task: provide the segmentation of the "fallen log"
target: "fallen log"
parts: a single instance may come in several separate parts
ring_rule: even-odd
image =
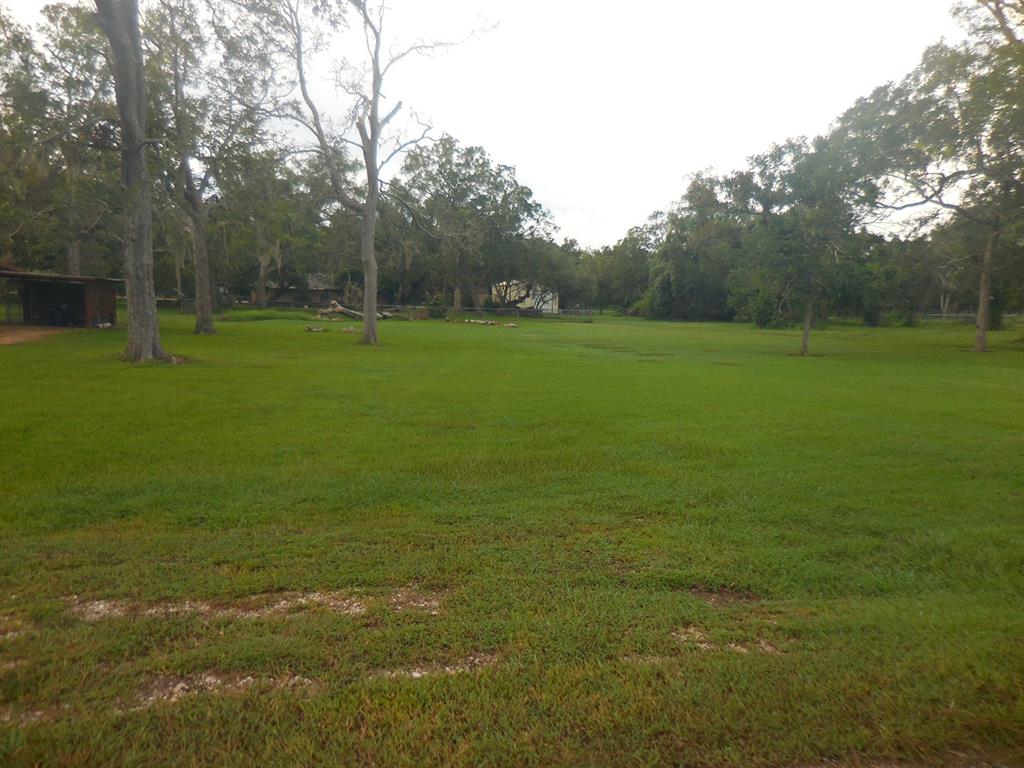
[[[319,310],[319,317],[325,317],[331,314],[342,314],[353,319],[363,320],[364,316],[362,312],[345,307],[336,301],[332,301],[329,308]],[[378,312],[377,315],[378,320],[384,320],[391,317],[390,313],[382,313]]]

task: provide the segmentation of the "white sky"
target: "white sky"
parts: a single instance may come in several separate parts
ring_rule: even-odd
[[[496,162],[516,166],[518,177],[553,214],[561,236],[577,238],[585,246],[611,244],[657,209],[664,209],[683,194],[687,174],[711,167],[725,172],[741,166],[745,158],[786,137],[819,133],[858,97],[914,68],[927,44],[960,34],[949,14],[950,0],[633,0],[627,3],[597,0],[391,0],[390,35],[400,42],[421,39],[460,39],[474,29],[487,29],[471,41],[427,59],[410,59],[395,71],[386,91],[465,144],[481,144]],[[24,21],[33,21],[42,3],[37,0],[2,0]]]

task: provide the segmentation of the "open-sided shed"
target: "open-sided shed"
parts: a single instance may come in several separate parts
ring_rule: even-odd
[[[98,327],[116,324],[117,306],[117,291],[123,281],[105,278],[64,275],[16,270],[0,270],[0,285],[6,282],[8,288],[3,291],[5,307],[4,318],[9,322],[20,322],[56,326]],[[14,316],[10,300],[15,292],[21,305],[20,316]]]

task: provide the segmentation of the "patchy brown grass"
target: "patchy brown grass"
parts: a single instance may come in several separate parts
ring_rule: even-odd
[[[750,643],[729,642],[724,644],[714,642],[704,630],[692,625],[688,625],[674,632],[673,636],[677,641],[686,646],[692,646],[704,651],[726,650],[731,652],[745,655],[755,651],[761,653],[773,655],[783,653],[777,647],[762,638],[757,639]]]
[[[70,331],[70,328],[28,325],[0,324],[0,346],[13,345],[34,342],[58,334]]]
[[[25,634],[30,629],[20,620],[12,617],[0,616],[0,641],[12,640]]]
[[[625,663],[643,666],[656,666],[674,661],[672,657],[651,655],[645,655],[629,654],[622,657],[621,661]]]
[[[829,761],[819,762],[809,765],[798,766],[795,768],[924,768],[924,764],[914,762],[890,760],[872,760],[853,757],[842,761]],[[943,755],[941,764],[946,768],[1009,768],[1005,764],[992,762],[977,756],[950,750]]]
[[[702,650],[709,651],[714,650],[715,646],[709,641],[705,632],[697,627],[691,626],[686,626],[673,633],[673,637],[681,643],[685,645],[692,645]]]
[[[49,718],[45,710],[35,710],[17,711],[10,707],[2,707],[0,710],[0,723],[11,723],[22,726],[30,725]]]
[[[18,710],[10,706],[0,707],[0,723],[27,726],[43,722],[53,722],[70,709],[68,704],[53,707]]]
[[[713,607],[724,607],[737,604],[749,604],[759,602],[762,598],[753,592],[722,587],[712,587],[696,586],[689,590],[690,594]]]

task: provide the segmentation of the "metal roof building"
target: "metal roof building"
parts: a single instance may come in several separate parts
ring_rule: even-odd
[[[2,320],[56,326],[98,327],[116,324],[117,306],[117,291],[124,281],[105,278],[65,275],[0,268],[0,287],[5,305]],[[15,294],[20,305],[20,313],[15,308]]]

